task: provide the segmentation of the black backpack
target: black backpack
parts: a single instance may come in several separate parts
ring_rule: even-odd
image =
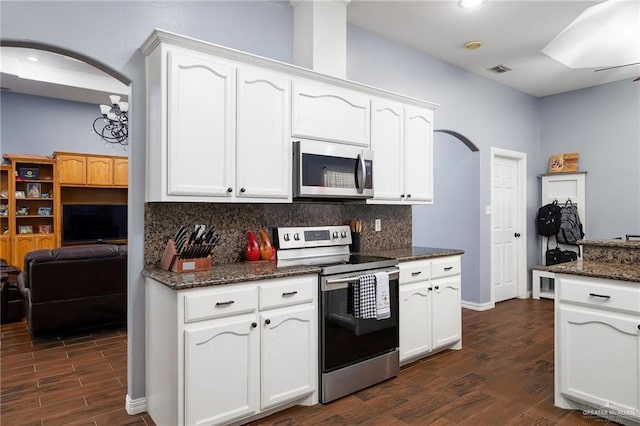
[[[561,217],[561,209],[556,200],[539,208],[536,220],[538,234],[549,237],[558,233],[560,229]]]
[[[583,238],[585,234],[584,234],[578,213],[577,206],[569,200],[561,208],[561,214],[560,227],[556,236],[556,241],[562,244],[577,245],[577,241]]]

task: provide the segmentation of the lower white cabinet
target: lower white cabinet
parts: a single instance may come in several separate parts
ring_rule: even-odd
[[[462,337],[461,308],[461,292],[460,255],[432,260],[419,260],[400,263],[400,286],[399,290],[400,306],[400,363],[404,364],[414,361],[436,351],[447,348],[452,349],[460,349]]]
[[[555,340],[556,347],[555,356],[555,405],[565,408],[591,410],[596,415],[603,416],[620,423],[640,422],[640,286],[636,283],[567,275],[556,275]]]
[[[259,369],[260,353],[259,349],[260,335],[251,325],[255,317],[242,316],[210,321],[208,325],[201,327],[190,327],[184,331],[184,359],[185,391],[184,406],[185,418],[184,423],[189,425],[220,424],[227,421],[249,416],[257,412],[259,403]]]
[[[194,289],[175,291],[147,277],[147,335],[146,348],[147,410],[157,425],[216,425],[242,422],[268,414],[296,403],[308,405],[317,403],[317,275],[300,276]]]

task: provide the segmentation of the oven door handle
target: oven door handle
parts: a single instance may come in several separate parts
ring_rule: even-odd
[[[352,276],[350,277],[333,279],[329,279],[325,281],[322,285],[322,291],[332,291],[347,288],[349,283],[356,282],[359,280],[359,276]],[[389,279],[392,280],[398,279],[399,275],[399,271],[390,271],[389,274]]]

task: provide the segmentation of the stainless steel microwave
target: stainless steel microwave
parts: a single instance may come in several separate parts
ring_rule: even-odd
[[[363,199],[373,197],[373,151],[359,147],[319,141],[303,140],[293,142],[293,178],[293,198],[323,198],[346,199]]]

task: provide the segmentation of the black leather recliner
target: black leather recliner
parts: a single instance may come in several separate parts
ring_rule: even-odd
[[[18,286],[23,298],[29,331],[32,335],[55,334],[69,334],[86,329],[126,324],[127,294],[127,247],[107,244],[95,244],[93,245],[67,246],[50,250],[38,250],[27,253],[24,259],[24,268],[18,277]]]

